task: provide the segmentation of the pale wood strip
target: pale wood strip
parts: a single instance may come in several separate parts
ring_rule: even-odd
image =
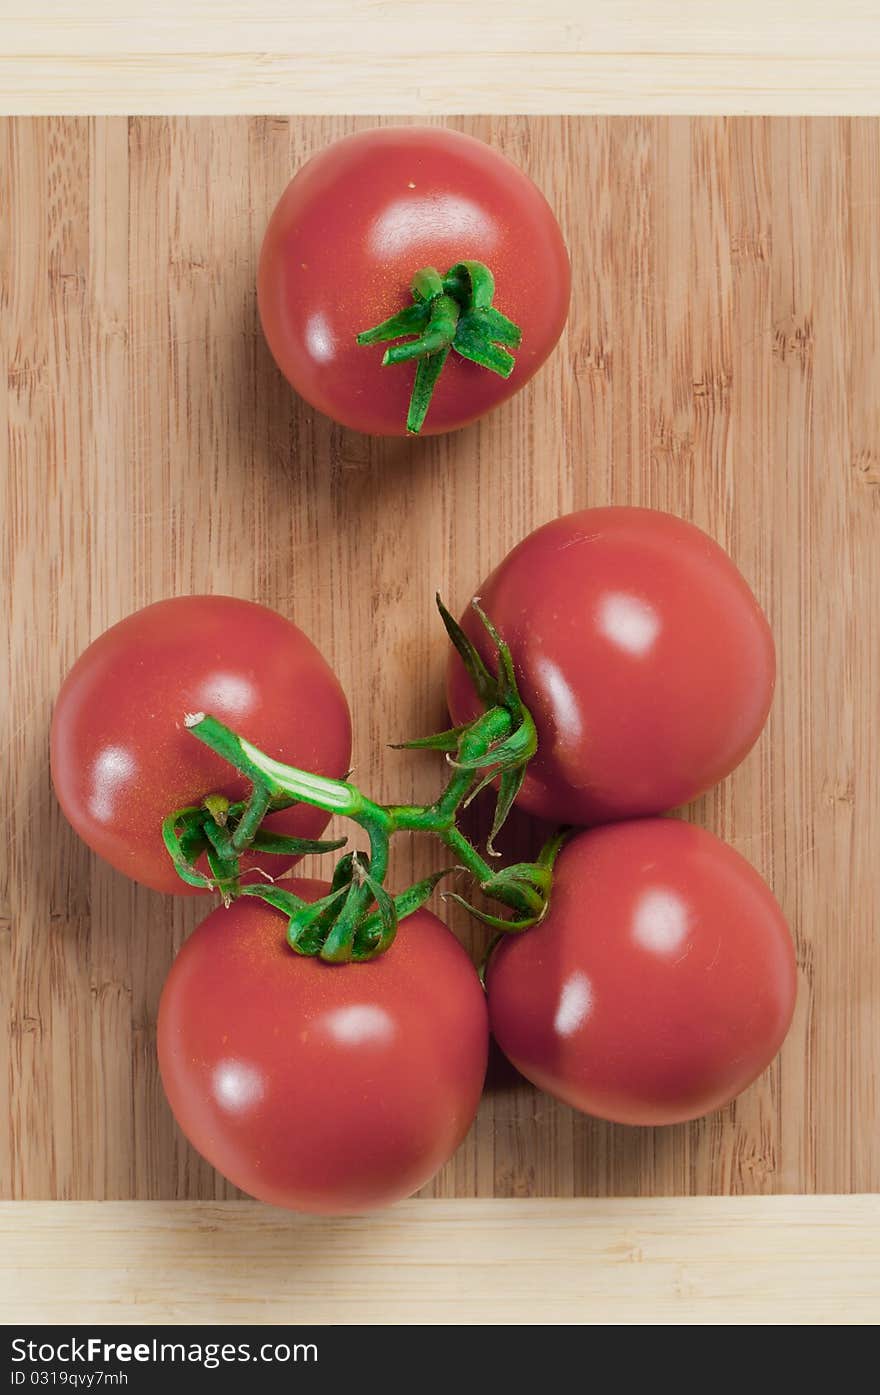
[[[785,0],[769,9],[763,0],[723,0],[697,7],[672,0],[622,0],[612,5],[569,0],[513,6],[501,0],[385,0],[300,0],[294,10],[282,0],[265,0],[244,10],[233,0],[161,0],[146,7],[137,0],[88,0],[73,7],[56,0],[17,8],[0,18],[0,90],[5,110],[18,113],[243,113],[424,112],[715,113],[730,111],[764,113],[877,112],[880,108],[880,41],[873,7],[862,0],[842,0],[831,9],[819,0]]]
[[[380,1216],[350,1220],[303,1218],[251,1204],[7,1204],[0,1207],[0,1301],[5,1322],[262,1323],[515,1323],[842,1324],[875,1323],[880,1313],[880,1198],[873,1196],[628,1201],[427,1201],[405,1204]]]

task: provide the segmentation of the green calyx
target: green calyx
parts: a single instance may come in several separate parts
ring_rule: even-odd
[[[568,829],[561,829],[542,848],[535,862],[514,864],[500,870],[487,882],[480,885],[484,894],[509,906],[517,899],[529,909],[518,919],[502,918],[475,907],[455,893],[448,893],[446,898],[458,902],[483,923],[495,929],[502,935],[519,933],[533,927],[542,921],[548,910],[555,860],[568,834]]]
[[[439,797],[430,806],[376,804],[350,782],[317,775],[277,761],[209,715],[200,713],[185,717],[187,730],[252,783],[249,799],[233,804],[220,795],[211,795],[198,807],[177,810],[163,821],[163,839],[180,877],[191,885],[216,889],[227,903],[239,896],[260,897],[288,917],[287,943],[297,953],[337,963],[371,960],[389,948],[401,919],[423,906],[441,879],[455,870],[470,873],[486,895],[512,914],[511,920],[476,909],[458,895],[452,896],[487,924],[515,933],[541,921],[548,905],[557,840],[535,862],[493,867],[458,828],[457,816],[483,788],[497,784],[494,818],[485,849],[491,858],[498,857],[493,842],[508,816],[538,742],[534,723],[520,696],[509,649],[476,601],[473,607],[496,651],[497,672],[491,672],[471,641],[437,597],[442,620],[471,677],[484,710],[471,723],[407,743],[395,749],[431,749],[445,752],[451,775]],[[355,821],[367,834],[370,853],[348,852],[337,863],[329,892],[317,901],[308,903],[270,878],[255,884],[241,885],[241,856],[248,850],[291,856],[339,850],[346,840],[306,841],[268,832],[262,827],[265,816],[300,801]],[[431,833],[447,847],[454,864],[393,896],[386,887],[391,838],[398,832]],[[209,876],[195,866],[203,855],[208,859]]]
[[[241,857],[247,851],[297,857],[334,851],[343,847],[346,840],[306,840],[275,833],[260,827],[265,815],[291,806],[296,800],[281,798],[274,800],[267,798],[265,785],[255,784],[249,800],[232,804],[222,796],[209,795],[201,806],[188,807],[173,812],[162,821],[163,841],[179,875],[187,884],[204,889],[216,890],[227,904],[240,893]],[[196,865],[204,854],[211,874],[203,874]]]
[[[492,305],[496,283],[490,269],[478,261],[463,261],[453,266],[442,278],[433,266],[418,270],[411,284],[413,303],[376,326],[357,335],[357,344],[365,346],[403,339],[407,340],[385,351],[382,366],[416,361],[417,367],[407,415],[407,431],[417,435],[424,423],[436,385],[451,351],[506,379],[512,374],[516,362],[510,350],[521,346],[521,329]]]
[[[370,858],[367,854],[349,853],[337,864],[330,893],[314,902],[306,902],[281,885],[268,886],[254,885],[241,888],[241,895],[258,897],[288,916],[287,941],[291,949],[304,957],[319,957],[327,963],[365,962],[375,958],[389,948],[394,939],[399,922],[424,904],[449,869],[442,869],[393,898],[370,873]],[[360,893],[365,889],[372,899],[374,907],[364,912]]]
[[[471,604],[495,647],[498,666],[497,675],[490,672],[477,649],[437,595],[436,603],[448,636],[462,659],[485,713],[473,723],[401,745],[399,749],[431,748],[445,751],[453,768],[474,778],[474,783],[462,798],[464,808],[485,788],[498,780],[498,793],[492,826],[487,842],[487,851],[495,857],[494,841],[506,821],[523,781],[528,763],[537,751],[537,733],[534,722],[519,693],[509,649],[475,598]],[[463,740],[475,732],[489,735],[487,743]]]

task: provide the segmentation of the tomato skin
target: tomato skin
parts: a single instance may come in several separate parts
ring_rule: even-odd
[[[585,825],[659,813],[683,805],[728,775],[751,749],[766,722],[776,681],[773,636],[755,597],[727,554],[699,528],[665,512],[624,506],[583,510],[542,526],[514,548],[479,589],[481,605],[510,646],[524,702],[536,721],[539,743],[517,803],[549,821]],[[448,670],[447,699],[454,723],[470,721],[479,709],[462,661],[453,652]],[[489,662],[493,658],[484,629],[469,606],[461,624]]]
[[[163,893],[204,894],[180,880],[161,839],[162,817],[178,808],[199,804],[208,793],[220,792],[237,801],[248,794],[249,783],[184,729],[184,714],[206,710],[279,759],[324,774],[343,777],[350,766],[351,730],[347,702],[338,680],[311,641],[287,619],[259,604],[222,596],[191,596],[161,601],[134,613],[105,632],[86,649],[69,672],[57,698],[51,728],[51,769],[56,793],[66,817],[83,840],[107,862],[136,881]],[[273,831],[308,838],[319,837],[329,818],[322,811],[301,805],[272,815],[264,823]],[[242,868],[262,867],[277,876],[297,859],[253,854],[242,860]]]
[[[403,436],[415,366],[381,366],[384,345],[357,346],[355,337],[411,303],[410,284],[416,271],[432,265],[442,274],[463,259],[487,263],[496,278],[495,306],[518,324],[524,333],[511,377],[506,380],[451,353],[435,390],[422,435],[454,430],[473,421],[517,392],[545,361],[564,328],[570,296],[570,266],[561,231],[545,199],[529,178],[495,149],[462,133],[438,128],[398,127],[365,131],[337,141],[305,163],[283,193],[265,233],[258,270],[258,305],[264,332],[277,365],[298,393],[317,409],[346,426],[368,434]]]
[[[390,950],[372,962],[339,966],[298,956],[285,944],[286,919],[260,901],[248,899],[216,911],[199,926],[180,951],[164,987],[157,1021],[160,1074],[177,1122],[194,1146],[234,1184],[267,1203],[303,1211],[345,1215],[391,1204],[422,1187],[459,1146],[476,1113],[486,1069],[488,1033],[485,997],[472,964],[455,938],[436,916],[424,909],[403,920]],[[329,889],[321,883],[301,880],[289,884],[304,899],[315,899]]]
[[[775,1057],[790,1026],[796,995],[796,967],[792,941],[780,908],[765,883],[740,855],[709,832],[673,819],[649,819],[583,831],[570,838],[557,859],[549,913],[538,928],[503,940],[491,959],[487,979],[491,1028],[503,1052],[535,1085],[585,1113],[624,1124],[659,1125],[678,1123],[720,1108],[747,1087]]]

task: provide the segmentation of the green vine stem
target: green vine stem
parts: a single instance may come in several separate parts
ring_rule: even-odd
[[[492,305],[496,285],[490,268],[477,261],[463,261],[451,267],[442,278],[434,267],[421,268],[411,282],[412,303],[380,324],[357,335],[357,344],[367,346],[414,336],[386,350],[381,365],[388,366],[415,361],[417,365],[407,416],[407,431],[418,435],[424,422],[436,386],[451,351],[500,376],[509,379],[516,363],[510,350],[521,346],[521,329]]]
[[[493,841],[507,817],[538,743],[534,723],[519,694],[509,650],[477,603],[472,603],[497,650],[497,673],[490,672],[473,644],[437,597],[437,602],[446,630],[465,663],[485,710],[471,723],[407,743],[403,747],[444,751],[451,771],[445,788],[431,805],[378,804],[350,782],[308,772],[275,759],[207,713],[187,714],[184,724],[191,734],[252,782],[251,797],[236,805],[212,795],[199,807],[180,810],[168,816],[163,825],[164,841],[180,875],[194,886],[214,885],[227,901],[238,895],[259,896],[288,915],[288,941],[295,950],[336,963],[373,958],[390,946],[400,918],[424,903],[441,877],[454,870],[468,871],[484,893],[514,915],[509,920],[477,910],[457,895],[453,897],[489,925],[516,932],[538,923],[546,911],[559,839],[553,840],[535,862],[494,867],[458,828],[458,813],[486,786],[497,784],[495,813],[485,853],[497,858]],[[263,816],[299,801],[356,822],[368,836],[369,854],[349,853],[339,859],[329,893],[317,902],[305,902],[272,881],[241,887],[238,877],[239,857],[246,848],[287,853],[338,850],[341,842],[307,843],[262,831]],[[391,837],[400,832],[433,834],[450,850],[456,864],[394,897],[385,888]],[[206,850],[212,877],[197,871],[193,860]]]

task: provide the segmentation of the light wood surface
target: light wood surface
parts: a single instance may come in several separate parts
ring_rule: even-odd
[[[27,6],[9,1],[0,8],[0,98],[4,111],[20,113],[317,112],[630,112],[877,113],[880,109],[880,30],[874,0],[709,0],[543,0],[542,4],[482,0],[249,0],[44,0]]]
[[[4,1322],[153,1323],[386,1323],[851,1324],[875,1323],[880,1315],[880,1197],[719,1198],[715,1199],[651,1201],[410,1202],[378,1217],[331,1221],[297,1217],[249,1203],[0,1205],[0,1247],[15,1278],[0,1283]]]
[[[50,704],[66,669],[93,636],[137,606],[177,592],[224,591],[260,599],[295,617],[334,663],[354,704],[357,778],[379,798],[424,799],[437,787],[437,757],[387,752],[383,742],[430,730],[443,720],[444,645],[431,603],[436,586],[458,607],[516,538],[568,508],[617,500],[665,507],[697,521],[729,549],[768,610],[779,647],[779,692],[765,737],[737,774],[692,813],[740,849],[771,882],[796,931],[801,986],[796,1021],[779,1062],[730,1109],[685,1128],[637,1131],[588,1120],[538,1094],[496,1061],[478,1121],[462,1149],[429,1190],[440,1196],[516,1197],[878,1191],[880,1187],[880,985],[877,734],[880,613],[880,123],[873,120],[460,119],[452,123],[496,143],[531,171],[559,212],[573,253],[575,286],[570,327],[549,366],[511,403],[474,429],[421,442],[367,440],[339,429],[295,400],[274,368],[257,327],[253,274],[261,233],[291,170],[353,119],[7,120],[0,130],[0,316],[3,570],[9,589],[11,683],[3,682],[3,869],[0,944],[0,1056],[0,1197],[22,1199],[220,1199],[236,1195],[180,1138],[163,1099],[155,1062],[156,1001],[175,950],[206,908],[139,890],[93,858],[59,816],[47,775]],[[422,841],[399,854],[400,881],[428,871],[434,850]],[[457,916],[452,922],[470,943],[483,943]]]

